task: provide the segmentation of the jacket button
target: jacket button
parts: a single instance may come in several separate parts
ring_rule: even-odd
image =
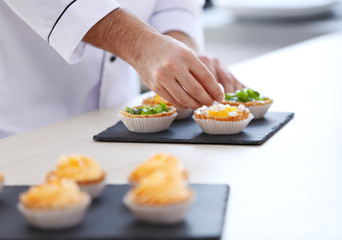
[[[112,55],[110,58],[110,62],[114,62],[116,60],[116,56]]]

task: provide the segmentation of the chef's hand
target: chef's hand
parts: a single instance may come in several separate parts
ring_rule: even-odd
[[[123,59],[136,69],[142,79],[149,88],[176,106],[185,108],[187,107],[195,109],[203,105],[212,105],[215,99],[218,101],[223,99],[223,94],[214,76],[205,65],[187,45],[169,36],[162,35],[152,28],[124,10],[119,8],[111,12],[92,27],[84,37],[83,40],[105,50],[106,50]]]
[[[247,87],[235,78],[235,77],[220,60],[216,58],[212,58],[205,55],[198,55],[199,59],[203,62],[212,73],[216,80],[223,85],[225,93],[229,93],[234,92],[239,89],[241,89]]]
[[[139,72],[142,79],[148,87],[159,95],[166,99],[175,106],[184,108],[188,107],[193,109],[201,107],[203,105],[212,105],[215,101],[219,101],[223,99],[223,94],[214,76],[206,66],[196,55],[193,51],[184,44],[170,37],[160,35],[150,41],[145,47],[143,55],[144,61],[138,61],[134,68]]]
[[[206,55],[198,53],[200,51],[199,50],[195,42],[187,35],[181,32],[177,31],[171,31],[167,33],[166,34],[184,43],[189,47],[195,51],[197,56],[206,66],[211,72],[217,81],[217,82],[221,83],[224,88],[224,93],[233,92],[246,86],[239,81],[234,77],[234,76],[221,61],[216,58],[212,58]]]

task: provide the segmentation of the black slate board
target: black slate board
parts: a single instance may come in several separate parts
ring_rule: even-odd
[[[197,197],[188,214],[184,222],[174,225],[151,225],[139,222],[134,217],[123,205],[122,199],[129,187],[128,185],[108,185],[99,199],[93,202],[84,220],[81,225],[73,229],[54,231],[38,230],[29,226],[24,218],[16,208],[19,194],[27,189],[27,186],[6,186],[0,196],[0,240],[25,240],[42,239],[59,240],[72,239],[76,240],[80,239],[85,240],[95,239],[99,240],[103,239],[110,240],[175,240],[219,240],[221,237],[229,191],[229,185],[213,184],[192,184],[191,188],[195,190]]]
[[[247,127],[240,133],[232,135],[211,135],[203,133],[200,128],[191,117],[183,120],[174,121],[169,129],[165,131],[157,133],[138,133],[130,132],[122,122],[120,121],[113,126],[100,133],[92,138],[96,141],[113,142],[133,142],[156,143],[176,143],[209,144],[228,144],[251,145],[258,145],[263,143],[279,130],[282,127],[293,118],[294,113],[284,112],[268,112],[264,118],[251,121]]]

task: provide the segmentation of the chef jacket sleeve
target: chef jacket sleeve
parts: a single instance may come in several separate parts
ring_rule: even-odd
[[[55,0],[31,0],[27,1],[19,0],[5,0],[9,7],[19,16],[44,39],[70,64],[80,61],[84,52],[86,45],[87,44],[81,41],[90,28],[109,13],[120,6],[116,1],[112,0]]]
[[[204,44],[204,40],[202,28],[202,19],[201,21],[202,7],[205,1],[199,0],[157,0],[154,11],[150,19],[150,24],[157,30],[162,33],[165,33],[171,31],[178,31],[182,32],[192,38],[197,44],[199,50],[203,50]]]

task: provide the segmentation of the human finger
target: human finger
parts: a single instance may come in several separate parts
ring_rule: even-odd
[[[206,66],[211,72],[216,80],[218,80],[218,77],[215,64],[213,60],[212,62],[212,59],[206,56],[199,56],[199,58]]]
[[[199,59],[195,59],[190,66],[190,71],[195,79],[200,83],[207,92],[214,100],[221,101],[223,98],[223,94],[214,76],[206,66]]]
[[[176,101],[174,97],[164,88],[160,88],[154,92],[158,93],[157,94],[166,100],[173,105],[173,106],[182,108],[186,108],[187,107],[183,105]]]
[[[218,81],[222,84],[224,88],[226,93],[229,92],[233,92],[244,87],[244,85],[239,81],[236,78],[228,69],[228,68],[217,59],[214,60],[214,61],[216,68],[216,69],[218,76]]]
[[[195,109],[201,107],[202,105],[188,93],[185,90],[175,78],[173,81],[168,81],[164,87],[171,95],[179,105],[183,105],[184,107],[182,108],[190,108]]]
[[[191,73],[187,73],[182,76],[177,77],[179,83],[181,84],[192,97],[193,98],[202,105],[206,105],[210,106],[214,103],[214,99],[210,96],[199,82],[195,79]]]

